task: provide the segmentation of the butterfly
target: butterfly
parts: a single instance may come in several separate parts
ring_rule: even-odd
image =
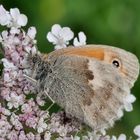
[[[38,92],[45,91],[46,95],[49,95],[52,100],[53,100],[61,107],[65,110],[67,116],[71,116],[76,118],[80,121],[91,127],[94,130],[98,131],[112,127],[115,121],[120,119],[123,115],[123,111],[126,105],[129,109],[130,104],[125,102],[126,97],[130,96],[130,90],[133,86],[139,74],[139,63],[137,57],[133,54],[122,49],[110,46],[104,45],[86,45],[79,47],[70,47],[62,49],[56,50],[48,54],[35,54],[30,57],[32,71],[32,75],[31,77],[37,81],[37,88]]]

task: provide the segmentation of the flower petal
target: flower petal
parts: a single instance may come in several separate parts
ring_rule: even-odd
[[[25,26],[26,25],[28,20],[26,15],[22,14],[18,17],[17,22],[17,24],[21,26]]]
[[[66,45],[64,44],[62,45],[56,45],[55,48],[56,50],[64,48],[66,48]]]
[[[52,44],[57,44],[57,38],[50,32],[49,32],[46,37],[48,40],[48,41],[54,43]]]
[[[51,30],[52,34],[56,35],[57,37],[61,29],[61,26],[58,24],[54,24],[56,25],[53,25]]]
[[[78,33],[79,39],[79,40],[82,44],[83,43],[84,46],[86,43],[86,34],[85,36],[84,32],[80,32]]]
[[[80,46],[80,44],[77,37],[75,37],[73,43],[74,46]]]
[[[137,125],[134,129],[134,134],[138,136],[139,138],[140,136],[140,125]]]
[[[28,30],[27,35],[32,39],[34,39],[36,35],[36,28],[34,27],[30,27]]]
[[[2,5],[0,5],[0,23],[2,26],[10,24],[10,20],[11,20],[10,14],[6,11]]]
[[[2,63],[3,61],[4,68],[9,68],[15,70],[16,69],[16,65],[15,67],[14,64],[10,62],[5,58],[1,59]]]
[[[11,7],[10,12],[11,15],[14,20],[18,20],[17,19],[20,14],[20,12],[18,8],[12,8]]]
[[[131,103],[125,103],[124,108],[125,106],[125,110],[128,112],[131,112],[133,109],[133,107]]]
[[[135,102],[136,98],[134,95],[130,94],[131,95],[126,96],[126,100],[128,103],[132,103]]]
[[[63,40],[67,41],[71,40],[74,36],[74,34],[70,28],[69,27],[66,27],[62,28],[60,33],[59,34],[63,39]]]
[[[20,32],[20,30],[14,27],[11,27],[10,33],[13,34],[19,34]]]
[[[120,137],[119,135],[118,140],[126,140],[126,135],[124,134],[120,134]]]

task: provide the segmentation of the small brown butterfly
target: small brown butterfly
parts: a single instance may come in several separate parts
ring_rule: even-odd
[[[104,45],[85,45],[87,46],[75,47],[71,47],[54,51],[48,54],[37,54],[31,57],[32,66],[33,72],[32,78],[37,81],[37,85],[38,91],[44,91],[59,105],[65,110],[66,114],[75,117],[82,122],[83,122],[95,130],[99,130],[108,128],[113,126],[114,122],[122,117],[123,112],[124,108],[124,101],[127,96],[130,95],[130,90],[133,86],[139,74],[139,64],[138,60],[135,55],[126,51],[122,49]]]

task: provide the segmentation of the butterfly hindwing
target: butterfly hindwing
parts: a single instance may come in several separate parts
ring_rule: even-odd
[[[122,112],[123,106],[123,98],[127,95],[126,91],[127,87],[123,79],[119,74],[118,71],[115,71],[112,66],[96,59],[83,56],[79,56],[73,55],[72,57],[68,55],[60,55],[56,60],[51,62],[52,59],[48,59],[52,65],[52,70],[53,70],[52,74],[56,74],[54,76],[55,81],[59,81],[59,86],[55,85],[53,88],[53,93],[51,89],[48,94],[60,105],[65,109],[66,113],[71,115],[71,116],[75,117],[84,122],[94,129],[106,128],[113,125],[114,121],[120,118],[118,112]],[[62,104],[62,98],[64,98],[64,102]],[[57,98],[55,98],[57,89]],[[63,93],[62,91],[63,88]]]

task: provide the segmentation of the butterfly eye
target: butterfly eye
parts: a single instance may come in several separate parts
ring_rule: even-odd
[[[121,65],[120,60],[116,59],[115,58],[112,62],[113,66],[117,68],[120,68]]]

